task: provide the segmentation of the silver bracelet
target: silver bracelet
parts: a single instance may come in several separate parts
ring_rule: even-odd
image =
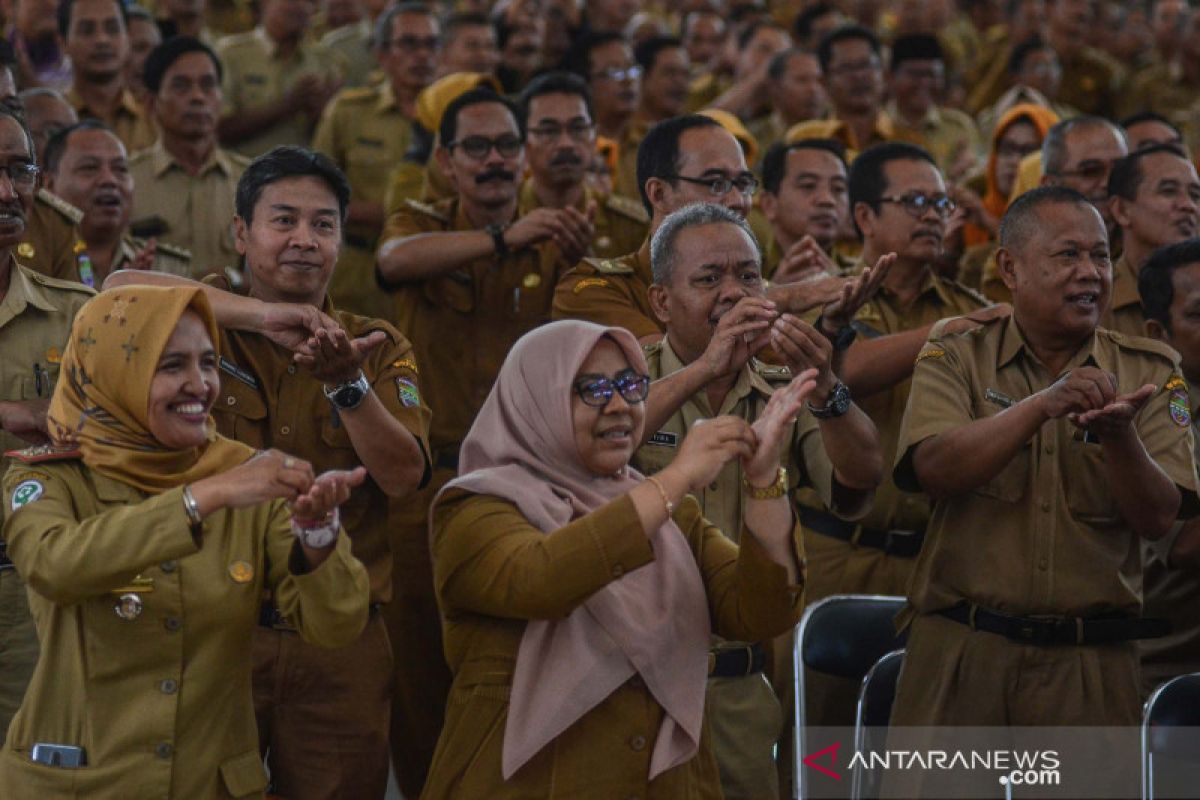
[[[182,494],[184,509],[189,522],[189,525],[193,530],[198,529],[202,526],[203,518],[200,512],[198,504],[191,490],[190,485],[184,485],[182,489]]]
[[[293,515],[290,523],[293,535],[303,544],[314,549],[320,549],[330,546],[336,539],[340,529],[340,513],[336,507],[332,513],[317,525],[312,527],[299,525]]]

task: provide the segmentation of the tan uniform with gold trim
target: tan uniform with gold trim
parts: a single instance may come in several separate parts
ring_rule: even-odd
[[[192,176],[166,151],[160,139],[155,145],[132,156],[129,164],[135,187],[132,216],[133,226],[152,217],[159,217],[165,225],[165,232],[155,237],[160,246],[167,243],[191,253],[191,269],[187,277],[200,279],[209,274],[223,274],[227,268],[237,268],[241,262],[234,240],[234,201],[237,182],[250,162],[243,155],[216,147],[198,175]]]
[[[37,272],[62,280],[79,281],[80,277],[76,255],[85,247],[79,227],[84,212],[44,188],[38,188],[29,218],[25,237],[18,245],[15,251],[22,262]]]
[[[619,194],[601,195],[585,185],[583,196],[575,208],[585,214],[589,206],[594,207],[593,227],[595,232],[588,255],[598,258],[612,258],[635,251],[648,237],[649,217],[640,201]],[[521,187],[519,195],[518,216],[522,216],[542,206],[535,193],[532,178],[527,178]]]
[[[65,99],[76,111],[80,119],[91,118],[99,119],[112,128],[116,135],[124,144],[129,154],[152,145],[157,137],[157,127],[145,109],[128,89],[123,90],[120,102],[111,118],[104,116],[89,108],[74,87],[65,92]]]
[[[424,489],[406,499],[393,527],[397,550],[394,580],[399,596],[386,610],[393,647],[397,655],[397,695],[392,724],[392,748],[400,784],[406,795],[416,796],[425,779],[442,724],[451,676],[443,660],[438,608],[433,591],[427,513],[437,491],[456,474],[459,447],[487,395],[509,350],[520,336],[549,319],[552,292],[567,265],[556,246],[547,242],[500,259],[491,254],[438,277],[395,287],[400,328],[414,345],[415,358],[422,366],[422,388],[433,416],[429,439],[434,459],[434,476]],[[455,198],[428,205],[410,199],[386,223],[380,242],[421,233],[475,230]]]
[[[0,402],[48,400],[58,377],[63,348],[67,341],[75,314],[95,293],[81,284],[53,279],[18,264],[13,267],[8,291],[0,302]],[[37,660],[38,642],[26,595],[25,585],[14,569],[5,565],[4,542],[0,536],[0,643],[0,744],[21,701]],[[0,429],[0,452],[19,450],[28,446],[28,442]],[[9,457],[0,457],[0,470],[6,471],[11,463]],[[4,519],[8,505],[0,507],[0,522]]]
[[[1113,263],[1113,277],[1110,302],[1100,321],[1100,326],[1107,329],[1118,331],[1128,336],[1146,336],[1144,325],[1145,317],[1141,304],[1137,284],[1137,274],[1124,254]]]
[[[398,164],[409,147],[412,135],[412,121],[402,111],[388,82],[374,87],[348,89],[339,93],[326,108],[313,138],[312,146],[330,157],[344,170],[350,183],[352,200],[384,204],[390,172]],[[381,228],[360,223],[346,225],[343,237],[344,243],[329,291],[336,305],[358,313],[391,320],[394,314],[394,305],[386,293],[380,291],[374,278],[375,253]]]
[[[615,259],[586,258],[562,276],[554,294],[553,319],[582,319],[605,325],[625,328],[640,338],[664,332],[665,328],[654,315],[649,303],[648,290],[653,281],[650,262],[648,238],[637,251]]]
[[[1106,476],[1102,446],[1084,440],[1067,418],[1046,421],[1015,457],[982,487],[934,502],[926,540],[913,575],[905,620],[913,623],[892,717],[892,725],[1135,726],[1141,718],[1136,643],[1078,646],[1040,646],[1014,642],[998,634],[975,630],[936,614],[964,602],[1018,616],[1100,617],[1141,615],[1141,541],[1120,514]],[[908,488],[916,485],[910,450],[923,440],[997,414],[1056,382],[1029,348],[1013,318],[992,321],[965,333],[944,336],[935,328],[915,367],[912,392],[896,450],[895,481]],[[1151,383],[1161,388],[1138,414],[1134,425],[1149,455],[1185,493],[1181,510],[1195,507],[1196,476],[1185,386],[1178,372],[1178,355],[1163,343],[1099,329],[1079,349],[1062,372],[1090,365],[1116,375],[1119,393]],[[1175,408],[1174,394],[1183,396],[1182,409]]]

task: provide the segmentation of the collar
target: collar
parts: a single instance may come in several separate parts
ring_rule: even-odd
[[[160,177],[172,167],[176,167],[185,172],[176,158],[167,151],[160,136],[151,149],[150,155],[152,174],[156,177]],[[200,176],[204,175],[214,168],[218,169],[228,176],[232,174],[232,165],[227,155],[219,146],[215,146],[200,171]]]
[[[1014,317],[1010,316],[1004,320],[1000,346],[997,351],[997,367],[1002,368],[1014,360],[1023,353],[1031,360],[1036,360],[1036,357],[1025,339]],[[1063,370],[1064,372],[1085,365],[1092,365],[1109,372],[1115,372],[1114,366],[1102,349],[1097,347],[1097,334],[1094,330],[1086,342],[1072,357]]]
[[[831,120],[834,124],[831,134],[831,138],[838,138],[850,149],[860,152],[865,148],[862,143],[857,142],[853,131],[846,121],[836,117]],[[872,135],[877,139],[884,141],[889,141],[895,138],[895,123],[891,116],[885,111],[881,109],[877,114],[872,126]]]
[[[934,269],[927,264],[923,269],[923,275],[917,297],[923,297],[931,293],[935,296],[940,304],[947,305],[953,303],[953,298],[943,279],[939,277]],[[860,273],[864,267],[866,262],[860,257],[854,264],[853,270],[854,274]],[[879,291],[894,296],[894,291],[889,289],[885,286],[881,286]]]
[[[530,175],[521,183],[518,194],[518,218],[522,217],[534,210],[542,207],[540,201],[535,193],[533,177]],[[595,203],[598,215],[601,211],[603,204],[603,198],[599,197],[585,184],[579,200],[574,206],[580,211],[585,213],[589,203]]]
[[[943,119],[939,106],[933,103],[927,111],[914,127],[923,132],[934,130],[942,125]],[[886,104],[885,111],[893,125],[900,124],[907,125],[899,114],[896,102],[892,100]]]
[[[141,117],[143,113],[142,109],[130,90],[125,87],[121,93],[116,114],[125,113],[135,117]],[[73,83],[68,89],[65,96],[66,101],[76,109],[80,118],[91,116],[99,117],[85,102]]]
[[[1124,253],[1113,266],[1112,294],[1110,300],[1110,313],[1119,309],[1134,305],[1140,306],[1140,297],[1137,286],[1137,275]]]
[[[398,110],[399,106],[395,94],[389,81],[383,80],[379,87],[379,96],[375,106],[376,110],[381,112],[395,109]]]
[[[55,304],[51,295],[31,277],[34,273],[28,268],[20,264],[13,256],[9,289],[0,307],[5,321],[20,315],[28,305],[49,313],[59,312],[60,308]]]

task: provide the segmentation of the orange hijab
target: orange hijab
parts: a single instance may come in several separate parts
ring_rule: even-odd
[[[49,406],[48,423],[54,444],[80,446],[84,463],[94,470],[153,495],[230,469],[252,456],[252,448],[218,435],[211,415],[208,421],[208,441],[201,447],[173,451],[160,443],[149,430],[148,413],[150,389],[162,353],[185,310],[198,313],[214,343],[218,341],[215,319],[202,289],[131,286],[106,291],[93,298],[77,313],[63,358],[59,380]]]

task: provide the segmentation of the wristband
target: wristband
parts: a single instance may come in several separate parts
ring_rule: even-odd
[[[337,507],[328,515],[322,520],[311,520],[292,516],[290,523],[293,535],[304,545],[314,549],[322,549],[331,545],[337,537],[340,527],[340,515]]]
[[[646,480],[656,487],[663,501],[666,511],[667,517],[671,518],[675,509],[675,505],[671,502],[667,493],[661,482],[657,477],[651,476],[647,476]]]
[[[783,497],[788,491],[787,469],[781,466],[777,472],[775,481],[769,486],[760,488],[751,484],[743,474],[743,486],[748,497],[755,500],[768,500]]]
[[[203,519],[196,501],[189,485],[184,485],[182,489],[182,495],[184,510],[191,528],[194,532],[201,527]]]

